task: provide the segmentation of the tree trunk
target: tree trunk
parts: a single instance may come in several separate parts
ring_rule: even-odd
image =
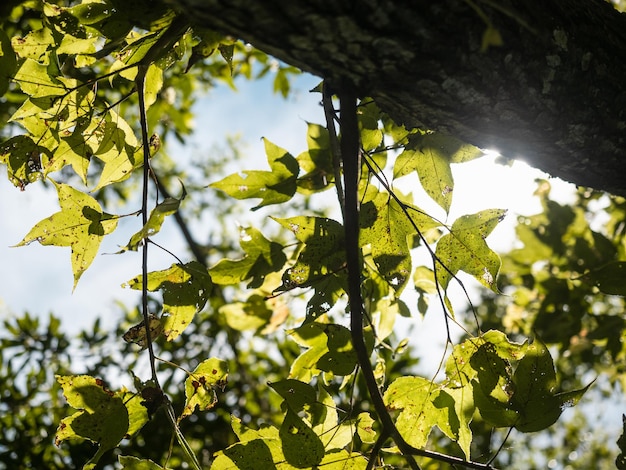
[[[171,0],[197,24],[241,38],[277,58],[336,83],[355,87],[361,96],[372,96],[381,108],[399,123],[447,133],[479,147],[495,149],[507,157],[521,159],[533,166],[576,184],[626,196],[626,17],[602,0],[394,0]]]

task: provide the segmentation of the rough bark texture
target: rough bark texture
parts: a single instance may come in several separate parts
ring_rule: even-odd
[[[193,22],[240,38],[286,62],[336,83],[353,85],[361,96],[371,96],[398,123],[446,132],[482,148],[495,148],[507,157],[524,159],[531,165],[576,184],[626,195],[626,18],[602,0],[547,0],[542,2],[522,0],[282,0],[172,0]],[[489,23],[500,33],[504,44],[481,50],[482,39]]]

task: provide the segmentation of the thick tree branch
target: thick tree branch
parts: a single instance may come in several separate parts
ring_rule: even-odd
[[[577,184],[626,195],[626,105],[626,16],[616,12],[605,0],[551,0],[544,2],[473,0],[443,0],[439,1],[415,0],[276,2],[268,0],[169,0],[197,24],[239,37],[282,60],[337,83],[352,83],[360,96],[373,96],[381,108],[398,122],[448,133],[480,147],[497,149],[507,157],[524,159],[531,165]],[[483,35],[490,24],[501,34],[503,44],[482,49]]]

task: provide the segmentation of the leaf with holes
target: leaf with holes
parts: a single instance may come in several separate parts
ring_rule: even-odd
[[[394,167],[394,179],[405,175],[416,172],[425,191],[433,200],[448,213],[451,205],[454,185],[453,177],[450,164],[465,162],[479,157],[484,154],[480,149],[462,142],[455,138],[441,134],[433,133],[425,133],[412,136],[404,151],[397,158]]]
[[[222,285],[234,285],[251,278],[248,288],[257,288],[261,286],[266,275],[280,270],[287,260],[281,245],[265,238],[261,232],[253,227],[240,228],[240,245],[246,254],[244,258],[238,260],[222,259],[209,270],[214,283]]]
[[[215,388],[223,389],[227,385],[228,370],[228,366],[226,362],[217,358],[211,358],[201,362],[185,381],[185,390],[186,400],[185,407],[179,418],[179,421],[194,413],[196,408],[200,411],[205,411],[214,407],[217,401]]]
[[[527,347],[525,356],[520,361],[515,371],[513,378],[515,382],[515,392],[512,398],[512,408],[519,412],[519,417],[515,424],[515,428],[522,432],[537,432],[554,424],[561,414],[564,408],[574,406],[588,389],[591,384],[581,389],[567,392],[555,393],[556,381],[556,375],[553,360],[546,346],[536,338],[533,343]]]
[[[149,291],[161,290],[163,294],[163,310],[166,315],[161,317],[164,334],[169,342],[179,336],[185,328],[189,325],[196,313],[200,311],[205,306],[212,288],[211,278],[204,266],[195,260],[185,264],[174,264],[169,269],[148,273],[148,279],[147,283]],[[139,275],[123,285],[136,290],[142,290],[143,277]]]
[[[475,277],[481,284],[497,293],[498,291],[496,280],[501,264],[499,256],[489,248],[485,240],[495,227],[505,216],[507,210],[495,209],[488,209],[475,214],[462,216],[453,223],[450,233],[443,236],[439,241],[436,248],[436,254],[439,260],[445,267],[437,265],[437,280],[445,291],[453,275],[455,275],[461,270]]]
[[[429,380],[419,377],[406,376],[395,380],[389,386],[384,395],[385,403],[390,411],[398,410],[399,414],[396,420],[396,425],[398,430],[410,445],[419,448],[424,448],[433,427],[438,426],[448,437],[453,433],[450,427],[451,415],[456,417],[453,400],[447,397],[445,401],[440,396],[440,387]]]
[[[277,222],[294,233],[295,237],[305,245],[300,252],[296,263],[283,274],[283,284],[279,290],[288,290],[299,287],[305,287],[322,280],[327,276],[340,270],[345,264],[344,231],[342,225],[335,221],[327,218],[298,216],[286,219],[272,218]]]
[[[15,75],[14,79],[19,85],[23,92],[32,97],[43,97],[64,95],[67,91],[66,86],[58,79],[53,77],[49,72],[48,67],[37,62],[31,59],[26,59],[19,67]]]
[[[117,446],[123,438],[128,437],[142,427],[147,421],[147,414],[145,408],[138,405],[142,398],[125,390],[114,392],[106,388],[102,380],[86,375],[79,376],[56,376],[57,381],[60,385],[69,405],[78,411],[70,416],[62,419],[57,430],[55,441],[57,445],[64,440],[74,438],[87,439],[99,445],[97,452],[83,468],[92,470],[105,452]]]
[[[245,171],[241,173],[233,174],[209,186],[225,191],[229,196],[239,199],[262,198],[261,203],[252,210],[268,205],[282,203],[290,200],[296,192],[299,169],[297,160],[285,150],[264,139],[267,158],[271,171]]]
[[[373,186],[366,195],[367,200],[362,204],[360,214],[360,245],[370,245],[373,259],[381,275],[398,294],[402,291],[410,277],[411,271],[410,239],[417,231],[409,219],[409,215],[420,230],[426,230],[438,225],[431,219],[412,207],[405,212],[400,204],[386,192],[378,192]]]
[[[31,137],[25,135],[21,135],[10,138],[0,145],[0,162],[7,164],[7,172],[8,178],[14,185],[22,190],[29,184],[42,179],[41,157],[43,153],[48,152],[46,148],[40,146],[33,141]]]
[[[71,254],[72,269],[74,276],[74,289],[82,275],[91,264],[95,257],[103,237],[114,231],[117,226],[117,219],[113,216],[103,212],[98,202],[90,196],[64,184],[54,183],[57,190],[61,210],[36,224],[17,246],[23,246],[37,240],[41,245],[71,246]]]
[[[352,373],[357,363],[356,354],[352,347],[350,332],[347,328],[340,325],[316,322],[311,322],[288,332],[293,340],[298,344],[308,349],[295,359],[290,369],[290,377],[307,382],[322,371],[334,375],[348,375]]]

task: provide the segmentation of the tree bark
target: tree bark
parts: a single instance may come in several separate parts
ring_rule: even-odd
[[[626,17],[603,0],[396,0],[171,0],[196,24],[241,38],[281,60],[338,84],[355,86],[361,96],[373,96],[380,108],[398,123],[447,133],[482,148],[496,149],[506,157],[522,159],[533,166],[578,185],[626,196]],[[482,45],[488,30],[501,36],[502,44]]]

